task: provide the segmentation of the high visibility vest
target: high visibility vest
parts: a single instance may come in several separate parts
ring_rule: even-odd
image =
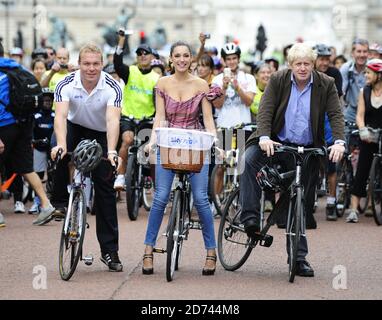
[[[159,75],[153,71],[143,75],[137,66],[129,66],[129,74],[128,81],[124,88],[123,94],[122,111],[122,116],[134,116],[135,119],[141,119],[145,116],[148,117],[154,114],[155,108],[153,98],[153,90],[159,78]]]

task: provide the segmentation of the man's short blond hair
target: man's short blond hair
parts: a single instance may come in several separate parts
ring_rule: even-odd
[[[312,49],[312,47],[305,43],[296,43],[289,50],[287,59],[290,66],[293,62],[298,59],[305,59],[305,58],[309,59],[314,63],[317,57],[317,56],[316,52]]]
[[[81,60],[81,56],[85,53],[89,52],[91,53],[100,54],[101,58],[101,61],[103,61],[103,57],[102,50],[96,44],[88,43],[81,47],[80,51],[79,52],[79,63]]]

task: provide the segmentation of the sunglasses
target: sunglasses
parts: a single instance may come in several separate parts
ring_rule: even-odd
[[[139,56],[146,55],[144,56],[151,54],[147,52],[142,50],[143,51],[139,51],[136,53],[138,57]]]

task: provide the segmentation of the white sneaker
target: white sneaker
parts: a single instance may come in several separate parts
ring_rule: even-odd
[[[125,189],[125,176],[123,175],[118,175],[115,181],[114,185],[114,189],[117,191],[121,191]]]
[[[1,212],[0,215],[0,227],[5,227],[5,220],[3,215],[2,214]]]
[[[16,213],[25,213],[25,208],[24,203],[20,201],[16,201],[14,209],[15,214]]]
[[[39,204],[35,202],[34,202],[28,211],[30,215],[31,214],[35,214],[39,213]]]
[[[346,218],[346,222],[358,223],[356,222],[360,221],[358,219],[358,214],[357,210],[351,209],[347,217]]]

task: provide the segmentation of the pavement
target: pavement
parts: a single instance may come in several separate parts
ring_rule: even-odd
[[[308,259],[315,271],[315,277],[311,278],[296,277],[295,283],[289,283],[284,231],[272,226],[270,232],[274,237],[273,245],[269,248],[259,247],[255,248],[248,260],[239,270],[233,272],[227,271],[218,263],[215,276],[201,276],[205,255],[201,231],[191,230],[189,238],[184,244],[180,266],[172,282],[167,282],[165,272],[166,254],[154,254],[154,274],[149,276],[141,274],[144,241],[148,213],[142,207],[136,221],[130,221],[127,215],[124,199],[118,203],[119,233],[120,245],[119,254],[125,270],[119,273],[108,272],[107,267],[99,260],[100,254],[95,231],[95,216],[87,215],[90,228],[86,232],[84,244],[84,254],[93,253],[94,263],[89,267],[80,261],[72,278],[68,281],[61,280],[58,270],[58,257],[60,236],[62,222],[53,221],[43,226],[32,226],[35,216],[27,214],[14,214],[11,200],[1,201],[0,208],[5,217],[6,227],[0,228],[0,300],[75,300],[79,299],[124,300],[274,300],[282,299],[291,300],[347,300],[382,299],[382,249],[381,245],[382,233],[382,226],[378,227],[373,219],[361,215],[359,223],[355,224],[346,223],[344,217],[334,222],[325,221],[324,198],[320,198],[319,206],[315,214],[318,226],[317,230],[307,230],[309,249]],[[158,247],[165,247],[165,239],[162,235],[158,240]],[[164,215],[162,230],[166,224],[168,215]],[[215,231],[218,231],[219,219],[215,219]]]

